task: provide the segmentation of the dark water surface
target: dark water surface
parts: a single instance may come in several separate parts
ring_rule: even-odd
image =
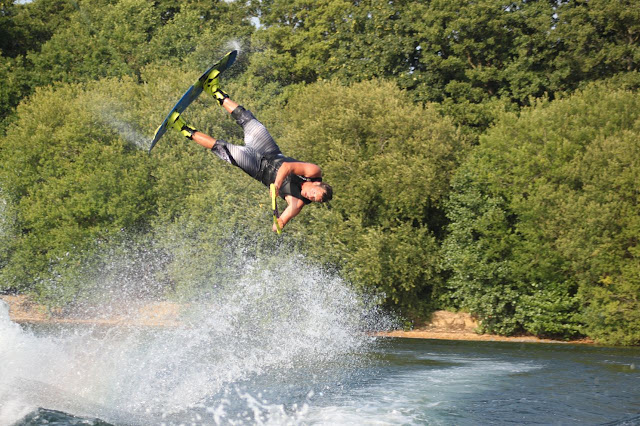
[[[381,399],[392,400],[398,411],[404,414],[408,423],[438,424],[594,424],[627,421],[631,424],[640,422],[640,372],[637,367],[640,361],[640,351],[636,349],[623,349],[569,345],[490,342],[423,341],[399,339],[383,343],[381,350],[389,364],[383,370],[381,386],[363,390],[363,395],[379,393]]]
[[[147,419],[132,414],[130,424],[372,424],[380,425],[411,424],[454,425],[498,424],[607,424],[640,425],[640,349],[572,345],[494,342],[466,342],[385,338],[371,342],[366,353],[347,353],[341,360],[303,360],[285,367],[277,366],[227,382],[198,402],[161,415],[150,413]],[[22,425],[128,424],[125,414],[99,410],[91,414],[91,405],[80,405],[84,414],[54,410],[59,407],[40,407],[15,424]]]

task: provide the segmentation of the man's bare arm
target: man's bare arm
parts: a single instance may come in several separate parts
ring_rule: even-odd
[[[304,202],[303,201],[291,196],[287,196],[286,200],[288,204],[287,208],[282,212],[278,220],[281,229],[285,228],[284,227],[291,219],[299,214],[304,206]]]
[[[322,177],[322,172],[319,166],[311,163],[299,162],[284,162],[280,167],[276,176],[274,183],[278,191],[286,177],[292,173],[301,176],[312,178]]]

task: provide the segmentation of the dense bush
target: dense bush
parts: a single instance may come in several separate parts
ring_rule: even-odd
[[[257,58],[270,74],[284,83],[311,82],[336,76],[343,81],[360,81],[375,77],[392,79],[402,88],[408,89],[415,100],[439,102],[441,108],[458,122],[482,131],[492,123],[495,112],[490,103],[499,100],[525,106],[531,97],[552,96],[576,89],[585,83],[623,73],[635,73],[637,80],[640,28],[640,13],[631,0],[613,2],[605,0],[566,2],[521,1],[507,3],[494,0],[437,0],[428,2],[375,0],[356,2],[341,0],[275,0],[261,3],[261,20],[266,26],[254,36],[266,47]]]
[[[637,142],[640,128],[639,97],[633,92],[617,90],[605,85],[596,85],[569,98],[551,103],[543,102],[516,115],[505,114],[494,129],[490,130],[459,171],[455,179],[449,209],[451,233],[445,244],[445,257],[454,274],[448,285],[453,304],[470,310],[482,319],[484,330],[503,333],[529,332],[539,335],[569,336],[584,333],[610,343],[638,343],[638,321],[640,282],[638,274],[638,178],[640,159]]]
[[[116,100],[105,94],[114,86],[107,81],[100,90],[89,90],[77,85],[40,90],[18,108],[17,121],[8,128],[6,137],[0,139],[0,156],[3,166],[0,178],[3,183],[5,197],[16,209],[17,231],[10,248],[11,253],[8,266],[3,269],[4,286],[28,288],[34,284],[39,273],[48,270],[54,260],[66,258],[69,253],[103,234],[123,228],[144,228],[153,212],[154,196],[149,178],[150,167],[142,161],[142,153],[130,142],[117,135],[103,114],[107,112],[115,119]],[[114,112],[105,105],[110,98]],[[128,121],[128,111],[120,119]]]

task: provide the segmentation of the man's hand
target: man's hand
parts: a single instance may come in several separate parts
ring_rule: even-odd
[[[278,225],[280,226],[280,230],[282,230],[284,226],[284,224],[278,217],[277,222],[278,220]],[[277,233],[278,231],[278,227],[277,229],[275,221],[272,225],[272,231]]]

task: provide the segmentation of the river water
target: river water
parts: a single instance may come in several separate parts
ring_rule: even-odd
[[[271,425],[362,425],[593,424],[640,425],[640,348],[616,348],[576,345],[491,342],[463,342],[372,337],[366,330],[383,329],[393,323],[339,278],[296,259],[273,267],[258,266],[247,268],[229,280],[230,285],[216,287],[209,296],[192,302],[176,327],[56,325],[23,326],[10,321],[7,305],[0,301],[0,425],[162,425],[266,424]]]
[[[168,368],[147,375],[134,372],[104,381],[100,374],[100,365],[93,365],[96,383],[86,384],[81,376],[88,371],[79,369],[75,387],[66,373],[46,381],[14,376],[9,390],[5,389],[0,404],[1,424],[31,425],[36,424],[72,425],[77,424],[347,424],[397,425],[414,424],[452,425],[469,424],[640,424],[640,350],[576,345],[490,342],[465,342],[364,337],[366,349],[327,359],[299,359],[294,363],[274,364],[258,370],[248,364],[249,374],[227,370],[213,372],[201,364],[202,383],[195,376],[181,381],[179,375],[194,373],[162,361],[154,367]],[[141,368],[154,368],[147,359],[134,359],[141,354],[137,349],[130,354]],[[65,359],[71,372],[77,367],[77,360]],[[85,353],[87,363],[95,363],[97,354]],[[112,375],[111,366],[104,365],[104,375]],[[58,355],[64,355],[54,347],[49,348]],[[147,383],[135,382],[146,376]],[[118,381],[131,377],[132,383]],[[41,339],[36,332],[30,338]],[[200,389],[185,388],[186,384]]]

